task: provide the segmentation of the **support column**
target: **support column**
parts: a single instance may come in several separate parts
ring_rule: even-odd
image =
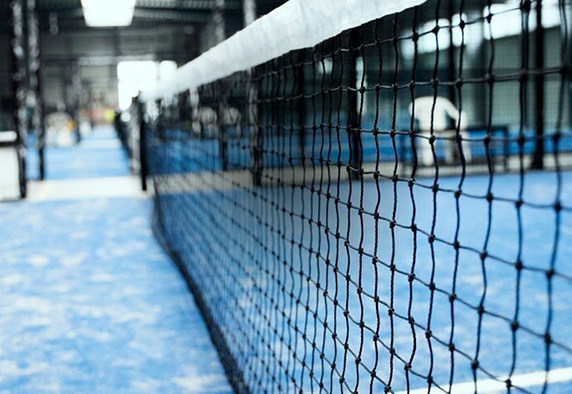
[[[40,181],[45,179],[45,136],[44,107],[42,94],[41,73],[41,49],[39,20],[37,10],[37,0],[27,0],[28,42],[28,50],[29,96],[28,102],[32,107],[31,127],[36,134],[37,140],[37,146],[39,158],[38,169]]]
[[[536,143],[531,168],[536,169],[544,169],[544,163],[545,143],[544,138],[544,115],[545,93],[545,77],[543,73],[544,65],[545,39],[545,32],[542,23],[542,0],[536,0],[536,28],[534,36],[535,44],[535,52],[534,65],[537,72],[535,79],[534,89],[535,93],[535,131]]]
[[[139,137],[139,150],[140,170],[140,174],[141,186],[143,191],[147,191],[148,188],[147,183],[147,178],[149,174],[148,166],[147,149],[147,144],[146,140],[147,130],[144,105],[138,97],[134,100],[137,107],[138,125],[140,134]]]
[[[77,61],[73,63],[72,70],[72,95],[73,99],[72,108],[72,114],[73,120],[75,124],[74,132],[77,144],[81,143],[80,122],[81,118],[80,114],[81,106],[81,93],[82,89],[81,78],[81,70],[78,62]]]
[[[488,71],[488,60],[485,36],[486,32],[484,31],[489,27],[485,19],[476,25],[480,30],[479,34],[471,35],[471,42],[474,42],[475,49],[469,53],[471,63],[476,65],[472,72],[472,77],[477,78],[484,78],[484,77]],[[488,101],[488,87],[482,83],[474,84],[474,99],[471,104],[475,119],[484,120],[488,119],[488,109],[487,105]],[[469,13],[469,20],[476,20],[480,15]],[[486,1],[481,0],[480,5],[480,10],[486,9]],[[478,123],[489,123],[484,121]],[[468,39],[466,35],[464,39]]]
[[[228,171],[228,146],[227,123],[228,117],[226,114],[228,110],[227,96],[226,86],[224,81],[219,81],[215,83],[216,95],[218,102],[217,114],[219,134],[219,145],[221,161],[222,171]]]
[[[447,82],[453,82],[456,80],[457,76],[455,61],[455,50],[453,33],[453,29],[449,29],[449,46],[447,52]],[[453,15],[455,14],[454,5],[454,0],[449,0],[448,3],[447,13],[450,26],[453,26]],[[448,89],[448,99],[458,107],[456,90],[455,86],[451,84]]]
[[[359,116],[358,100],[357,71],[357,52],[362,40],[359,28],[355,28],[350,31],[349,52],[349,72],[348,95],[348,129],[350,145],[350,162],[351,170],[350,175],[352,179],[358,179],[361,177],[362,163],[362,154],[360,149],[361,145],[361,136],[360,132],[361,124]]]
[[[248,94],[247,101],[247,111],[248,127],[250,131],[251,143],[251,160],[253,183],[256,186],[261,186],[262,182],[263,160],[263,138],[259,124],[259,114],[260,110],[258,102],[259,98],[259,87],[256,78],[255,69],[248,71],[249,76],[250,76],[247,89]],[[257,16],[256,0],[243,0],[243,5],[244,25],[245,27],[252,23],[256,20]]]
[[[222,170],[226,172],[228,165],[228,149],[226,117],[225,115],[227,110],[226,95],[226,91],[223,80],[217,84],[217,94],[219,102],[218,104],[217,113],[219,133],[219,145],[221,160]],[[216,0],[213,14],[214,32],[217,45],[218,44],[225,40],[225,21],[224,14],[225,0]]]
[[[247,26],[256,20],[257,16],[256,0],[243,0],[243,6],[244,24],[245,28]]]
[[[256,74],[256,69],[251,70],[251,77],[249,83],[248,94],[249,92],[248,103],[247,107],[249,111],[248,118],[248,127],[250,131],[251,147],[251,160],[253,183],[256,186],[262,186],[263,158],[263,137],[259,121],[260,110],[259,105],[260,88],[259,81]]]
[[[214,31],[216,42],[217,44],[225,40],[226,36],[225,29],[225,20],[224,16],[225,0],[216,0],[213,15]]]
[[[299,138],[299,145],[300,155],[304,163],[306,159],[305,157],[306,133],[305,127],[306,115],[306,105],[304,96],[305,92],[305,58],[306,50],[300,49],[298,57],[298,65],[296,68],[297,95],[300,97],[298,103],[298,116]]]
[[[12,114],[13,118],[14,129],[16,136],[15,146],[17,155],[18,165],[19,190],[21,198],[25,198],[27,194],[27,176],[26,171],[27,149],[26,144],[28,127],[26,103],[27,99],[27,90],[26,37],[24,13],[24,4],[23,0],[12,0],[8,4],[9,27],[12,92],[14,100],[14,106]]]

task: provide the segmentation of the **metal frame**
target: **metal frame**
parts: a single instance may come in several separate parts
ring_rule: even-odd
[[[24,0],[13,0],[8,3],[11,71],[12,92],[14,99],[14,107],[12,111],[14,130],[16,133],[16,140],[14,144],[16,151],[18,163],[19,195],[23,200],[27,195],[27,176],[26,171],[27,159],[26,161],[27,150],[26,141],[28,128],[26,111],[27,87],[26,38],[24,14],[25,15]]]

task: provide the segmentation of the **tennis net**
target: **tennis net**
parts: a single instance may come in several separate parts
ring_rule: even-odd
[[[572,196],[570,107],[570,4],[562,1],[514,1],[470,0],[307,2],[292,0],[180,69],[173,79],[143,96],[140,109],[143,173],[148,171],[154,187],[156,234],[184,273],[206,319],[231,383],[239,393],[491,393],[495,392],[568,393],[572,384],[572,241]]]

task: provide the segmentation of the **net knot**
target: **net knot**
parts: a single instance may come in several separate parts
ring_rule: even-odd
[[[551,280],[552,278],[555,274],[556,273],[554,269],[551,269],[546,272],[546,276],[548,280]]]
[[[522,261],[521,260],[517,260],[515,264],[515,269],[516,267],[517,271],[521,271],[524,267],[524,265]]]
[[[550,333],[548,333],[548,332],[544,334],[544,340],[547,345],[550,345],[552,343],[552,339]]]

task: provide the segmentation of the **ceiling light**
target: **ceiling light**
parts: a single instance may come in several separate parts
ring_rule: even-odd
[[[85,20],[87,25],[91,27],[112,27],[129,26],[132,22],[136,0],[81,0]]]

